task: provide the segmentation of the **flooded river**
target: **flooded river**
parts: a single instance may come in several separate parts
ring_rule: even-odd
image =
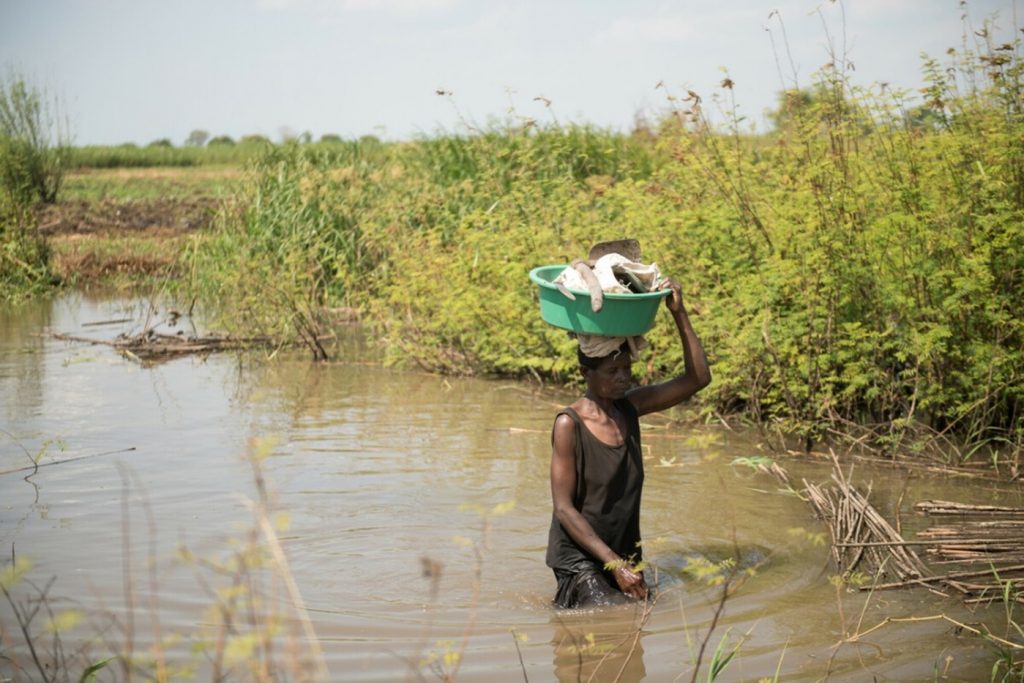
[[[717,680],[756,680],[779,673],[781,680],[988,680],[996,652],[940,619],[890,624],[837,649],[844,632],[866,631],[889,617],[947,616],[1004,633],[1007,621],[1001,607],[967,609],[924,590],[860,593],[833,586],[824,532],[806,504],[735,460],[763,455],[752,438],[720,428],[689,429],[645,418],[646,477],[642,521],[647,557],[659,574],[659,597],[648,615],[631,608],[595,613],[557,613],[548,607],[555,583],[543,560],[549,519],[549,431],[555,411],[573,396],[516,382],[448,378],[382,367],[354,330],[331,364],[311,364],[303,353],[280,354],[271,362],[233,354],[184,358],[147,367],[106,347],[46,338],[46,329],[108,339],[123,331],[138,331],[146,314],[143,303],[71,294],[0,313],[0,521],[0,555],[31,560],[28,578],[41,590],[55,576],[47,596],[54,613],[70,609],[85,617],[62,635],[66,655],[88,647],[90,662],[128,649],[144,671],[165,665],[174,676],[208,679],[217,666],[239,681],[253,677],[252,662],[266,657],[283,671],[319,657],[330,681],[434,680],[453,671],[459,681],[688,681],[720,601],[721,588],[680,569],[698,557],[711,563],[733,558],[749,569],[726,602],[702,656],[701,681],[716,651],[737,651]],[[904,490],[904,525],[913,527],[912,503],[925,497],[1022,505],[1020,494],[991,484],[962,484],[935,476],[859,467],[856,481],[873,481],[875,505],[890,515]],[[24,680],[36,680],[9,603],[0,604],[5,652],[18,652]],[[795,480],[827,481],[830,468],[822,462],[783,461]],[[253,517],[265,485],[272,536]],[[99,680],[123,679],[121,665],[110,663]],[[22,580],[11,597],[26,601],[34,591]],[[0,678],[20,676],[11,663],[0,660]],[[24,469],[32,457],[43,465],[33,477]],[[37,618],[40,643],[51,642]],[[243,552],[256,540],[262,552]],[[256,469],[246,456],[263,456]]]

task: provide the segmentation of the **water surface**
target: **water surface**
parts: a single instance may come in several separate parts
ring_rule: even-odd
[[[49,329],[108,339],[145,323],[148,303],[72,294],[0,313],[0,472],[0,546],[4,555],[30,558],[36,584],[56,576],[50,595],[58,610],[73,607],[89,616],[64,636],[69,648],[88,645],[98,655],[129,642],[140,661],[159,650],[180,673],[208,678],[218,621],[216,606],[229,600],[235,578],[232,551],[251,539],[258,478],[246,455],[266,453],[259,470],[278,522],[278,536],[331,680],[433,680],[447,653],[461,652],[459,681],[686,680],[719,604],[720,589],[679,571],[696,556],[718,561],[734,556],[754,569],[727,601],[704,653],[705,664],[719,644],[740,649],[719,680],[754,680],[780,672],[783,680],[922,680],[944,671],[949,680],[988,680],[993,650],[939,620],[893,624],[871,633],[864,644],[835,647],[844,631],[865,630],[889,617],[939,615],[1006,629],[1000,608],[967,611],[958,603],[921,590],[866,594],[833,587],[826,547],[815,542],[825,531],[804,503],[734,459],[762,455],[753,436],[710,427],[688,428],[656,416],[644,420],[646,477],[642,521],[647,556],[661,576],[659,598],[647,618],[632,608],[596,613],[557,613],[548,606],[555,582],[542,561],[551,511],[548,484],[549,432],[554,413],[574,396],[517,382],[448,378],[382,367],[354,329],[332,363],[313,365],[303,353],[280,354],[272,361],[230,354],[185,358],[145,367],[105,346],[54,340],[43,334]],[[904,489],[904,526],[924,524],[906,512],[917,499],[936,498],[1021,505],[1019,492],[925,475],[857,466],[858,481],[873,481],[875,505],[890,515]],[[239,625],[282,617],[271,641],[281,662],[292,649],[309,649],[292,593],[266,569],[252,568],[242,586],[261,596],[267,614],[238,614]],[[828,480],[827,462],[784,460],[794,479]],[[11,608],[0,603],[3,628],[15,643]],[[28,480],[19,469],[38,456],[44,466]],[[106,642],[88,643],[100,631]]]

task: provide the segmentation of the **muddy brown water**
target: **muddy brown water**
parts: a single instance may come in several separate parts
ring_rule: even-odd
[[[936,672],[950,680],[988,680],[996,653],[982,642],[938,620],[891,624],[836,649],[844,628],[865,630],[889,618],[944,615],[1005,633],[1006,617],[999,607],[974,609],[924,591],[836,592],[825,547],[812,540],[825,531],[802,502],[735,460],[762,454],[751,435],[712,428],[667,427],[664,419],[645,419],[646,478],[642,522],[649,560],[660,569],[660,596],[638,635],[635,609],[560,614],[547,606],[555,583],[542,558],[550,516],[548,431],[555,411],[573,396],[516,382],[448,378],[382,367],[354,329],[332,364],[311,364],[303,354],[280,355],[272,362],[232,355],[179,359],[146,368],[106,347],[56,341],[40,335],[47,329],[106,338],[138,328],[147,311],[144,302],[69,295],[0,312],[0,472],[22,467],[39,454],[44,467],[26,481],[24,472],[0,475],[0,549],[33,562],[29,576],[38,586],[56,576],[49,598],[57,611],[74,608],[87,618],[63,634],[66,650],[89,646],[95,659],[127,642],[120,625],[131,623],[136,656],[149,656],[156,642],[181,677],[209,678],[217,621],[209,605],[230,594],[230,566],[220,575],[212,567],[248,536],[257,484],[245,454],[267,443],[262,469],[275,509],[288,517],[278,534],[331,681],[435,680],[448,652],[462,651],[458,681],[687,680],[713,617],[720,590],[679,570],[696,556],[716,561],[734,556],[757,569],[727,601],[702,659],[701,680],[716,648],[740,646],[718,680],[755,680],[780,673],[781,681],[931,680]],[[872,481],[876,506],[890,514],[906,484],[903,525],[923,524],[906,511],[917,499],[936,498],[1021,505],[1020,492],[991,484],[954,482],[941,477],[857,466],[857,481]],[[286,588],[254,568],[254,586],[271,613],[284,617],[272,642],[282,663],[294,647],[308,647]],[[10,607],[0,603],[6,650],[28,662]],[[793,476],[824,482],[829,472],[824,463],[790,460],[783,463]],[[248,619],[265,622],[267,615],[237,614],[240,632]],[[18,674],[9,662],[0,661],[0,677]],[[24,581],[13,590],[19,600],[31,594]],[[232,655],[247,660],[243,642]]]

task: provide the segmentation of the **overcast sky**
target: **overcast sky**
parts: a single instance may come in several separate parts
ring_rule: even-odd
[[[194,128],[235,137],[256,132],[278,140],[283,132],[403,138],[459,129],[459,119],[479,125],[510,115],[628,130],[638,112],[654,117],[665,107],[665,94],[693,89],[709,100],[729,70],[740,112],[764,129],[764,114],[783,87],[810,84],[812,73],[828,61],[829,37],[837,53],[845,49],[854,67],[853,79],[862,86],[881,81],[907,88],[920,87],[921,53],[943,57],[947,48],[961,45],[964,33],[959,0],[696,0],[543,0],[177,0],[0,0],[0,63],[60,96],[76,144],[146,143],[165,136],[180,145]],[[974,0],[965,7],[975,29],[996,12],[1003,40],[1014,34],[1015,0]]]

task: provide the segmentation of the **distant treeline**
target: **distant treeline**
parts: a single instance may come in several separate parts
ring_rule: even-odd
[[[713,129],[692,93],[655,127],[625,135],[579,126],[539,127],[532,122],[399,144],[348,142],[328,148],[293,145],[265,149],[236,207],[221,214],[215,231],[186,254],[192,289],[248,327],[304,339],[315,349],[325,306],[358,305],[386,340],[390,357],[444,372],[524,375],[570,381],[576,377],[572,340],[541,322],[527,271],[537,265],[568,262],[600,239],[638,237],[648,258],[682,281],[694,321],[712,360],[715,379],[701,403],[708,419],[741,415],[768,430],[813,444],[826,439],[849,439],[890,453],[929,440],[958,462],[1003,446],[1019,455],[1024,436],[1024,122],[1020,59],[1014,46],[990,46],[980,53],[952,54],[949,64],[925,64],[925,102],[912,107],[906,94],[849,87],[840,67],[822,72],[813,88],[784,95],[770,135],[746,135],[739,120]],[[678,372],[682,359],[670,325],[662,323],[650,335],[654,348],[637,368],[646,382]]]

